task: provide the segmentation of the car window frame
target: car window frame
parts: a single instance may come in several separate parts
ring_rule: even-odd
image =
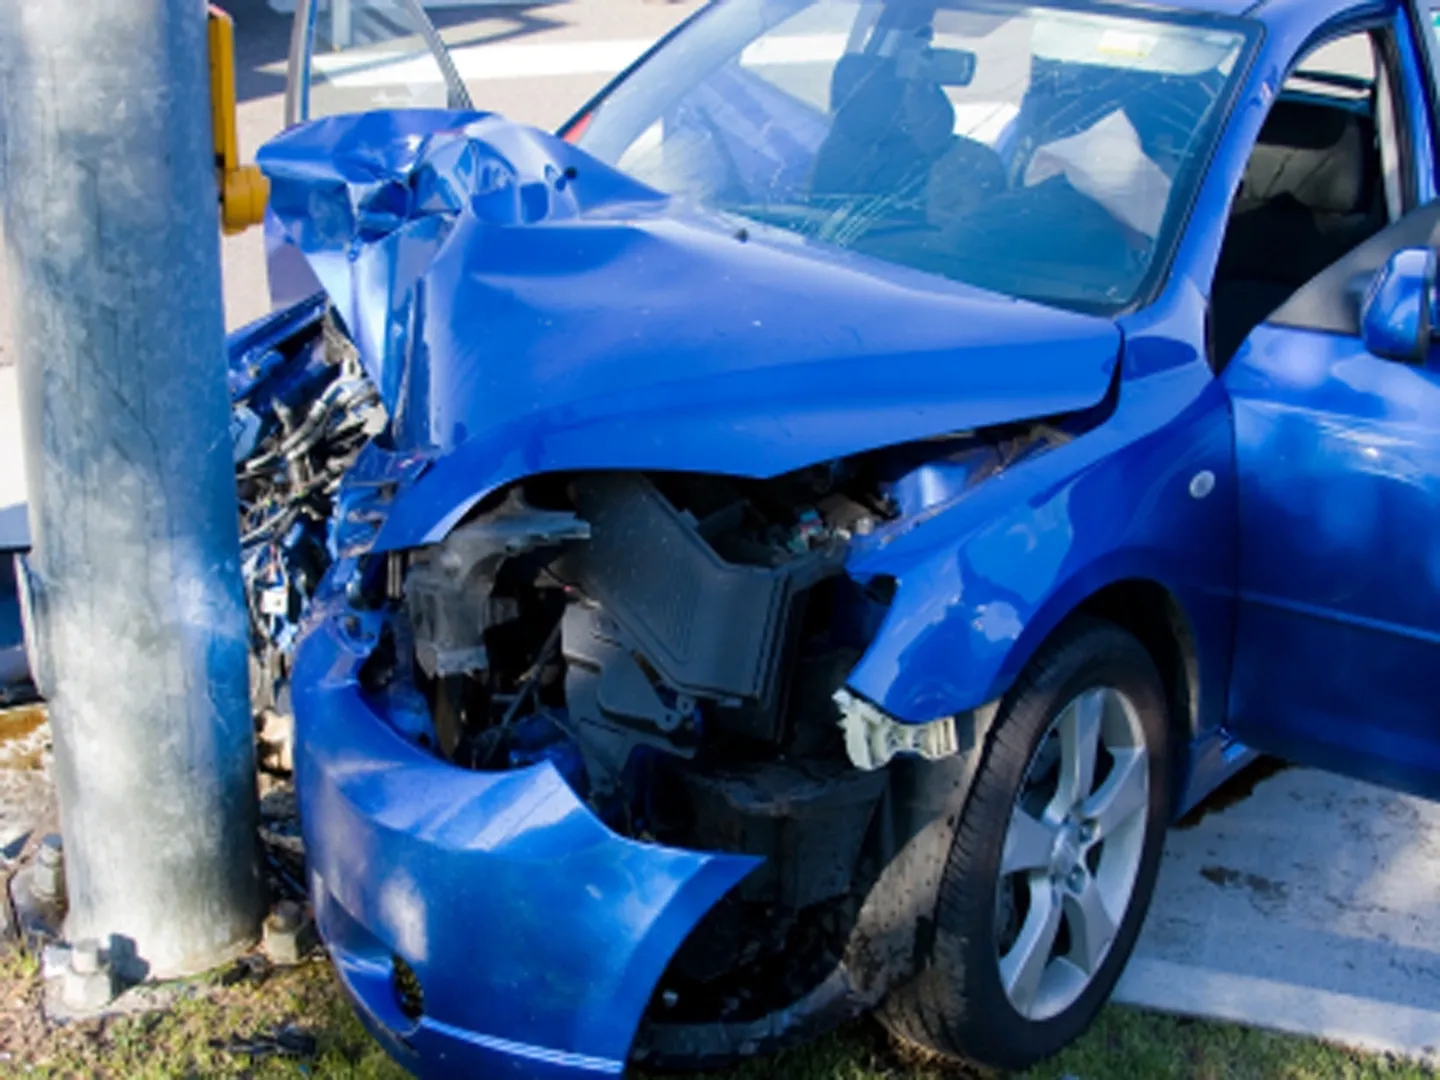
[[[1324,36],[1307,41],[1281,82],[1277,99],[1282,98],[1293,80],[1306,80],[1306,73],[1316,70],[1305,65],[1316,53],[1351,38],[1363,38],[1374,66],[1374,76],[1368,87],[1372,115],[1382,166],[1382,184],[1389,185],[1385,175],[1386,135],[1391,137],[1399,171],[1400,186],[1398,204],[1390,208],[1393,212],[1392,224],[1418,206],[1419,177],[1415,164],[1413,125],[1415,118],[1410,97],[1398,91],[1404,84],[1400,37],[1405,14],[1402,8],[1392,13],[1344,23],[1342,29],[1325,28]],[[1390,111],[1389,132],[1383,113],[1382,94]],[[1323,91],[1301,91],[1319,97],[1325,96]]]
[[[1388,16],[1371,17],[1331,28],[1307,42],[1287,70],[1281,85],[1293,74],[1309,55],[1321,47],[1361,33],[1370,35],[1373,45],[1377,34],[1390,33],[1388,57],[1384,48],[1375,48],[1376,60],[1388,65],[1393,83],[1391,96],[1397,107],[1398,145],[1404,174],[1402,188],[1407,201],[1402,212],[1387,228],[1345,254],[1297,289],[1282,305],[1264,319],[1261,324],[1287,329],[1349,337],[1360,336],[1359,314],[1351,294],[1353,278],[1369,269],[1376,250],[1383,249],[1396,229],[1423,208],[1418,203],[1418,164],[1413,146],[1409,95],[1398,91],[1403,82],[1397,78],[1400,62],[1397,19],[1404,15],[1398,11]]]
[[[1399,10],[1384,22],[1384,27],[1370,31],[1377,64],[1377,93],[1388,86],[1395,128],[1396,145],[1401,173],[1401,206],[1396,221],[1419,206],[1419,172],[1414,142],[1415,104],[1403,89],[1406,84],[1400,38],[1403,28],[1400,22],[1406,18],[1404,10]],[[1377,140],[1384,140],[1378,100],[1376,110]],[[1427,78],[1422,62],[1416,75],[1424,82]],[[1383,142],[1379,149],[1383,159]]]
[[[1411,27],[1427,86],[1427,92],[1432,128],[1440,127],[1440,28],[1435,21],[1440,18],[1440,0],[1406,0],[1403,7]]]
[[[661,36],[637,58],[586,100],[573,115],[556,129],[557,136],[569,142],[577,142],[595,112],[618,87],[674,40],[712,13],[714,0],[710,1],[682,20],[670,30]]]

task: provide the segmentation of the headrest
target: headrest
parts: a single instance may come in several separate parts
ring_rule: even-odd
[[[894,59],[857,54],[843,57],[832,75],[831,107],[835,117],[833,132],[841,137],[860,143],[893,143],[898,138],[908,138],[922,153],[939,153],[953,132],[955,117],[954,108],[940,84],[926,79],[905,79],[900,76]]]
[[[1331,105],[1284,99],[1276,102],[1246,169],[1239,199],[1247,203],[1263,203],[1288,195],[1310,211],[1331,214],[1355,214],[1368,212],[1374,193],[1368,189],[1371,134],[1368,121],[1360,115]]]
[[[893,62],[883,57],[859,53],[844,55],[837,63],[832,75],[830,106],[831,113],[836,114],[853,97],[860,85],[878,72],[887,71],[894,78],[895,68]]]

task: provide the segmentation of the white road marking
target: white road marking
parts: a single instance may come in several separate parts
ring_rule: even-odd
[[[615,40],[540,44],[484,44],[453,47],[450,54],[463,81],[468,82],[544,78],[578,75],[616,75],[630,66],[655,43],[649,39],[619,39]],[[419,55],[413,50],[366,49],[316,56],[313,67],[324,76],[327,83],[341,89],[361,89],[387,85],[407,85],[440,80],[439,68],[428,54]],[[843,54],[846,42],[842,35],[792,35],[768,37],[749,46],[741,57],[746,66],[786,65],[832,63]]]

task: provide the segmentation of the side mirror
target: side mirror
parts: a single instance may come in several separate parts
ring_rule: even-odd
[[[1431,344],[1436,296],[1437,256],[1433,249],[1411,248],[1396,252],[1376,275],[1366,293],[1361,306],[1361,336],[1368,351],[1381,358],[1419,364],[1426,359]]]

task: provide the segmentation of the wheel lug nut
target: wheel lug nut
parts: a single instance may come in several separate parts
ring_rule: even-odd
[[[1094,840],[1097,832],[1094,822],[1085,822],[1082,826],[1080,832],[1080,837],[1082,842],[1089,843]]]
[[[1067,879],[1067,885],[1072,892],[1079,892],[1083,889],[1085,882],[1085,875],[1083,870],[1078,867],[1070,872]]]

